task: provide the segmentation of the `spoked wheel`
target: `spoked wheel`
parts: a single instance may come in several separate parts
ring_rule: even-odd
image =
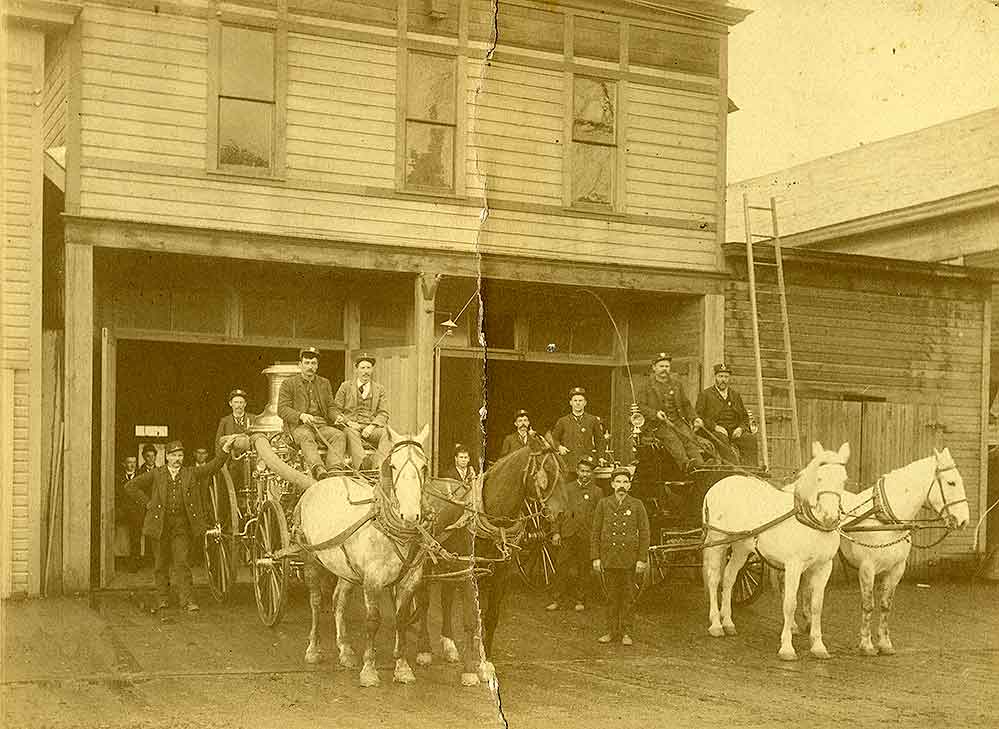
[[[274,556],[281,549],[289,545],[289,536],[285,518],[279,503],[269,500],[263,502],[256,521],[251,552],[251,559],[253,570],[255,598],[260,619],[266,626],[271,627],[280,621],[285,605],[288,571],[288,558]]]
[[[664,581],[668,567],[668,563],[664,556],[654,550],[650,550],[647,562],[647,567],[645,571],[642,575],[636,575],[636,599],[640,599],[654,592]]]
[[[234,547],[238,524],[238,519],[234,488],[229,474],[223,469],[224,478],[217,475],[213,477],[207,493],[206,513],[209,525],[204,538],[204,554],[210,592],[216,601],[221,602],[227,598],[231,586],[235,579]]]
[[[555,555],[556,547],[551,543],[552,525],[550,521],[543,513],[543,504],[535,499],[528,499],[524,501],[525,532],[520,545],[520,549],[516,551],[515,556],[518,571],[525,582],[530,586],[537,589],[547,589],[554,580],[556,570]]]
[[[768,566],[756,552],[752,552],[736,577],[732,593],[732,602],[736,605],[748,605],[758,598],[765,588]]]

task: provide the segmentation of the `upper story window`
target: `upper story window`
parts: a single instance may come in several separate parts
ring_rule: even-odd
[[[407,189],[442,192],[454,191],[455,152],[457,119],[457,61],[456,57],[412,52],[408,55],[405,132],[405,185]]]
[[[256,174],[274,174],[278,165],[278,124],[282,107],[278,94],[279,83],[276,60],[278,33],[273,30],[221,25],[216,48],[217,58],[214,89],[216,145],[210,152],[215,169]]]
[[[617,165],[617,82],[576,75],[573,88],[574,106],[572,129],[572,205],[613,209],[615,196],[615,173]]]

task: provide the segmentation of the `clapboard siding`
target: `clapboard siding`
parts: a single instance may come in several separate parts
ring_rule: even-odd
[[[864,447],[884,450],[857,456],[881,471],[902,466],[896,451],[918,457],[931,453],[912,454],[910,450],[893,449],[892,444],[905,439],[933,439],[932,422],[915,422],[906,405],[925,413],[932,407],[936,423],[944,427],[937,442],[950,448],[965,479],[973,524],[981,514],[977,485],[981,477],[981,394],[984,303],[981,293],[966,283],[953,283],[954,291],[918,294],[910,280],[896,286],[885,278],[882,290],[840,289],[815,281],[819,274],[788,267],[788,304],[795,375],[799,398],[834,400],[843,397],[883,398],[898,405],[893,420],[884,415],[885,405],[857,403],[856,413],[864,413],[864,425],[843,423],[841,433],[887,427],[882,421],[911,432],[890,432],[868,437]],[[734,386],[744,394],[748,408],[759,413],[755,389],[751,321],[747,283],[734,280],[726,289],[726,359],[735,368]],[[938,548],[914,556],[914,565],[944,556],[966,555],[973,550],[974,537],[966,531],[950,535]],[[763,324],[760,345],[780,347],[780,329],[773,324]],[[764,358],[764,376],[780,376],[782,354]],[[760,316],[773,318],[773,309],[764,304]],[[803,449],[813,434],[802,432]]]
[[[289,178],[298,175],[314,180],[390,188],[395,185],[396,121],[395,101],[397,68],[395,50],[358,43],[290,33],[288,40],[287,165]]]
[[[28,369],[17,369],[14,375],[14,419],[13,482],[11,512],[11,592],[16,593],[28,593],[30,563],[29,559],[31,527],[30,520],[30,444],[29,437],[30,423],[29,419],[30,407],[30,378]]]
[[[644,215],[663,215],[711,223],[718,219],[717,172],[720,145],[717,112],[717,96],[628,83],[626,87],[626,204],[628,213]]]
[[[204,168],[207,133],[206,97],[207,91],[207,24],[203,21],[122,10],[86,7],[82,29],[82,56],[81,141],[84,157],[154,164],[169,164]]]
[[[42,106],[43,142],[44,148],[59,147],[65,145],[65,133],[67,106],[65,35],[52,34],[46,42],[45,81]]]
[[[500,197],[512,200],[561,206],[563,156],[562,139],[564,122],[563,73],[507,64],[491,64],[487,69],[480,63],[467,63],[469,116],[466,168],[468,194]]]

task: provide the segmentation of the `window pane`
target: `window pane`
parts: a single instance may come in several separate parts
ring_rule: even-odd
[[[401,304],[369,301],[362,304],[360,320],[360,344],[362,348],[372,348],[382,346],[400,346],[408,343],[410,329],[407,305]]]
[[[229,26],[223,26],[221,37],[221,76],[220,95],[248,98],[264,101],[274,101],[274,35],[269,32]]]
[[[407,118],[448,123],[454,123],[456,103],[455,58],[415,53],[410,53],[408,61]]]
[[[599,80],[576,76],[574,83],[574,113],[573,136],[575,140],[608,144],[615,144],[616,98],[616,85],[614,81]]]
[[[613,190],[612,180],[614,175],[615,151],[613,147],[577,143],[573,145],[572,185],[573,201],[608,206],[612,204]]]
[[[448,126],[434,125],[408,121],[406,131],[407,152],[406,167],[406,184],[410,186],[451,189],[453,185],[453,163],[454,127]]]
[[[235,165],[266,169],[270,167],[273,123],[273,104],[247,101],[235,99],[219,98],[219,165]]]

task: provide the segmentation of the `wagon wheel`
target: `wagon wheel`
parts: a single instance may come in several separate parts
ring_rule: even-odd
[[[207,492],[206,514],[209,526],[204,538],[204,554],[209,588],[214,599],[219,602],[225,601],[235,577],[234,551],[235,536],[238,532],[238,515],[233,484],[227,470],[223,469],[224,478],[214,475]]]
[[[275,557],[275,552],[289,545],[290,539],[284,514],[278,502],[267,500],[262,503],[256,521],[251,552],[251,560],[253,571],[255,597],[260,619],[266,626],[271,627],[280,621],[285,606],[288,566],[286,557]]]
[[[555,557],[556,547],[551,543],[552,525],[549,519],[543,515],[543,504],[535,499],[525,499],[523,513],[525,517],[525,532],[520,543],[520,549],[516,551],[515,556],[518,571],[525,582],[530,586],[537,589],[547,589],[554,580],[556,568]]]
[[[768,569],[767,565],[756,552],[752,552],[736,577],[732,593],[732,602],[736,605],[748,605],[758,598],[765,588]]]
[[[647,567],[645,571],[642,575],[636,575],[636,600],[652,593],[655,589],[661,585],[665,578],[669,566],[664,556],[657,551],[651,550],[646,563]]]

